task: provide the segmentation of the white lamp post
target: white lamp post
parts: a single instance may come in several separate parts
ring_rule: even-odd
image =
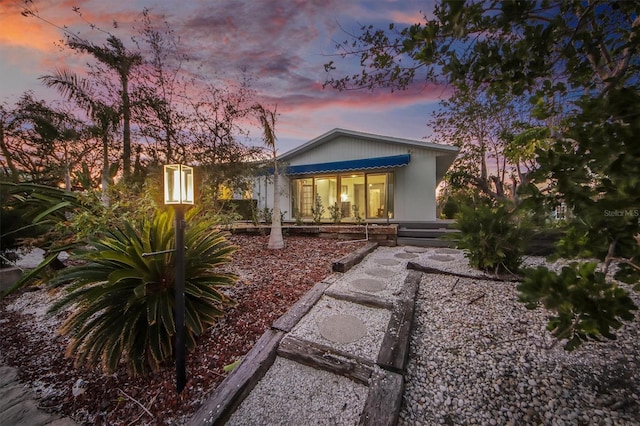
[[[182,391],[186,383],[185,348],[185,256],[184,230],[186,226],[184,216],[186,205],[194,205],[194,180],[193,167],[178,164],[164,165],[164,205],[173,205],[175,213],[175,282],[174,286],[175,294],[176,362],[176,387],[178,394]]]

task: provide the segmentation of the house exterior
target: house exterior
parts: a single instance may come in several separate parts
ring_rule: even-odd
[[[390,223],[432,221],[436,219],[436,187],[457,155],[458,149],[451,146],[386,136],[336,128],[278,157],[279,165],[280,208],[285,221],[300,218],[306,221],[312,220],[315,212],[323,210],[322,219],[327,222],[332,221],[332,210],[340,210],[343,223],[364,220],[370,223]],[[273,208],[273,176],[256,177],[252,198],[257,199],[258,209]]]

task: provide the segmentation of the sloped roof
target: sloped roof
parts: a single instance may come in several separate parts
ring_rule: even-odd
[[[281,155],[278,159],[286,160],[305,152],[336,138],[342,136],[346,136],[379,142],[384,142],[423,148],[441,152],[447,154],[457,154],[458,148],[452,146],[415,140],[375,134],[339,128],[335,128],[320,136],[297,147]]]
[[[285,153],[278,157],[279,160],[287,161],[318,146],[342,136],[352,137],[375,142],[389,143],[407,146],[408,147],[416,147],[429,150],[436,152],[436,159],[437,175],[441,178],[455,159],[458,152],[458,148],[453,146],[415,140],[375,134],[345,129],[339,128],[335,128],[318,137],[307,142]]]

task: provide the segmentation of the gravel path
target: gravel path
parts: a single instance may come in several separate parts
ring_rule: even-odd
[[[516,284],[512,283],[460,279],[450,276],[425,274],[420,285],[411,344],[410,360],[405,378],[406,382],[400,425],[463,424],[502,425],[536,424],[559,425],[640,425],[640,334],[637,320],[619,331],[618,341],[587,344],[573,352],[567,352],[546,332],[547,312],[526,310],[517,300]],[[433,254],[421,253],[419,263],[464,273],[472,273],[462,255],[448,253],[456,259],[447,263],[430,260]],[[539,263],[543,259],[529,259],[529,263]],[[633,297],[639,306],[640,299],[636,293]]]

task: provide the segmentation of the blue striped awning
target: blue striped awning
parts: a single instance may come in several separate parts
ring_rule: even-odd
[[[362,159],[323,163],[289,166],[286,173],[288,175],[297,175],[323,173],[352,171],[376,169],[399,167],[408,165],[410,161],[410,154]]]

